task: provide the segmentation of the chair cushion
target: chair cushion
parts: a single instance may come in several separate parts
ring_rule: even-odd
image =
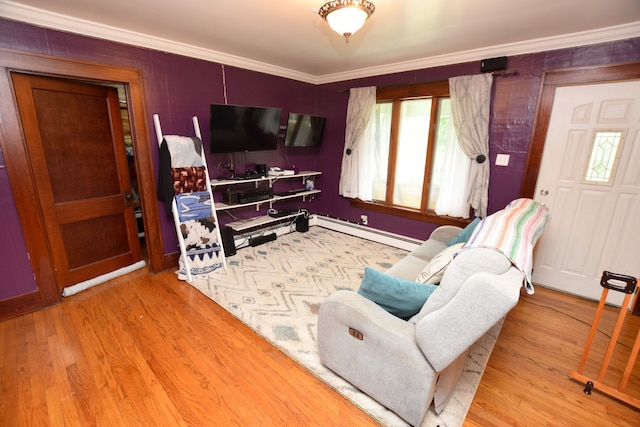
[[[409,254],[425,262],[429,262],[432,258],[446,248],[446,244],[442,241],[434,239],[429,239],[424,242],[417,248]]]
[[[496,274],[503,274],[511,267],[511,263],[507,257],[495,250],[484,248],[475,248],[462,250],[449,265],[437,290],[425,304],[416,316],[411,319],[411,323],[417,323],[425,316],[430,313],[437,310],[445,305],[456,295],[467,279],[467,278],[476,273],[481,272]]]
[[[394,277],[378,271],[370,267],[365,267],[365,271],[363,279],[357,293],[374,302],[390,313],[398,317],[406,319],[416,314],[422,307],[427,299],[437,287],[434,285],[417,283]]]
[[[448,247],[433,257],[431,260],[418,275],[416,279],[417,282],[425,284],[436,284],[440,283],[445,270],[454,257],[458,250],[461,249],[465,242],[463,242]]]
[[[451,246],[460,243],[465,243],[468,241],[476,227],[480,222],[481,218],[477,217],[467,225],[457,236],[450,240],[446,242],[446,246]]]

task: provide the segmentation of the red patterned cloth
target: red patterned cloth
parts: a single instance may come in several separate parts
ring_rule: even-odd
[[[171,170],[173,181],[174,194],[190,193],[207,190],[206,185],[206,172],[204,166],[199,166],[195,167],[190,167],[172,168]]]

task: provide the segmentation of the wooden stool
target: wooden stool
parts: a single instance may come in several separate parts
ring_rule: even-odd
[[[591,394],[592,389],[596,389],[631,405],[640,409],[640,399],[631,396],[624,392],[636,358],[640,349],[640,329],[639,331],[618,387],[614,388],[603,383],[604,378],[610,362],[618,336],[623,324],[629,302],[636,289],[637,281],[634,277],[604,271],[600,283],[603,288],[602,294],[591,330],[586,342],[584,352],[577,371],[570,371],[570,377],[585,384],[584,394]],[[609,289],[626,293],[624,300],[620,308],[620,312],[600,369],[597,379],[591,379],[582,374],[587,361],[588,356],[606,300]]]

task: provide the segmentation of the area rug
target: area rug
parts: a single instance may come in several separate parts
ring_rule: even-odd
[[[340,289],[357,289],[362,279],[365,266],[371,266],[381,271],[386,270],[406,255],[406,251],[315,226],[305,233],[292,233],[260,246],[239,249],[235,256],[227,258],[228,271],[193,278],[192,285],[285,353],[385,426],[407,426],[406,422],[322,365],[319,358],[316,337],[318,308],[327,296]],[[499,323],[471,348],[462,377],[444,411],[439,416],[430,408],[422,427],[453,427],[462,425],[501,327]]]

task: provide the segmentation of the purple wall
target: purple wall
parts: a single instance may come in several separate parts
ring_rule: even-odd
[[[286,167],[285,153],[290,165],[306,170],[319,170],[324,172],[315,185],[324,192],[307,207],[313,212],[358,222],[361,211],[349,208],[349,202],[337,194],[345,127],[348,88],[368,85],[385,86],[444,80],[453,76],[478,73],[479,66],[478,62],[426,69],[317,86],[292,80],[228,66],[224,67],[228,103],[279,107],[283,109],[282,125],[288,112],[308,113],[328,116],[323,146],[319,149],[284,149],[281,142],[277,152],[235,154],[236,169],[241,171],[258,163]],[[159,113],[164,133],[192,134],[191,115],[199,116],[205,146],[208,139],[208,109],[210,103],[225,103],[221,64],[45,29],[0,18],[0,47],[137,69],[142,71],[153,156],[157,164],[158,151],[151,115]],[[640,61],[640,38],[632,40],[509,58],[509,68],[519,70],[519,76],[497,78],[494,87],[495,93],[494,104],[503,106],[492,111],[490,159],[494,164],[496,153],[511,154],[510,166],[506,168],[492,166],[489,207],[490,212],[500,209],[519,194],[542,74],[544,70],[591,65]],[[2,264],[14,267],[0,271],[0,300],[34,290],[33,276],[6,176],[6,170],[0,169],[0,191],[3,213],[0,217],[0,228],[16,233],[17,238],[3,232],[2,248],[11,244],[14,249],[2,252]],[[436,225],[368,211],[371,227],[424,239]],[[162,215],[163,238],[166,253],[178,251],[173,223]],[[212,176],[217,176],[217,166],[224,156],[208,156],[209,168]],[[255,209],[249,208],[243,212],[234,210],[234,214],[241,216],[256,215]],[[221,213],[221,223],[230,219]]]
[[[31,265],[29,261],[23,234],[19,223],[19,219],[2,153],[0,151],[0,228],[2,232],[0,236],[0,301],[11,297],[37,291],[37,286],[34,280]]]
[[[518,70],[518,75],[494,78],[494,92],[492,113],[490,125],[490,159],[491,163],[488,213],[501,209],[510,201],[519,197],[534,119],[543,73],[548,70],[635,62],[640,61],[640,38],[582,47],[509,57],[508,70]],[[479,73],[479,62],[425,69],[323,85],[319,94],[319,108],[329,117],[332,124],[325,138],[326,145],[321,154],[323,194],[316,213],[325,214],[358,223],[361,213],[368,214],[370,227],[421,239],[425,239],[437,225],[376,212],[350,208],[348,200],[338,195],[338,187],[344,137],[349,88],[367,86],[389,86],[438,81],[460,75]],[[509,167],[494,166],[496,155],[501,153],[510,155]]]
[[[224,103],[221,64],[50,30],[0,18],[0,47],[49,55],[59,57],[138,69],[142,71],[150,140],[156,165],[158,161],[157,143],[152,118],[153,113],[159,113],[164,133],[192,135],[193,131],[191,117],[198,115],[206,147],[208,139],[209,103]],[[228,66],[225,70],[228,103],[279,107],[283,109],[282,125],[285,123],[288,112],[319,114],[316,104],[318,88],[314,85]],[[0,300],[30,292],[36,288],[13,198],[5,168],[0,168],[0,192],[3,212],[0,216],[0,228],[11,232],[3,232],[0,242],[2,254],[1,266],[11,266],[0,270]],[[245,164],[266,163],[270,165],[287,166],[281,146],[277,152],[239,154],[235,156],[237,169],[244,171]],[[288,149],[286,153],[290,162],[302,169],[313,170],[321,168],[313,149],[307,151]],[[174,226],[170,219],[161,215],[165,253],[172,253],[178,250]],[[222,160],[222,156],[208,156],[208,162],[212,175],[216,175],[217,164]],[[244,212],[233,212],[243,216],[255,215],[255,209],[249,209]],[[316,210],[315,201],[307,207],[312,211]],[[226,222],[230,219],[221,213],[220,220]],[[0,166],[4,166],[4,158],[0,158]],[[1,101],[13,103],[12,99]]]

